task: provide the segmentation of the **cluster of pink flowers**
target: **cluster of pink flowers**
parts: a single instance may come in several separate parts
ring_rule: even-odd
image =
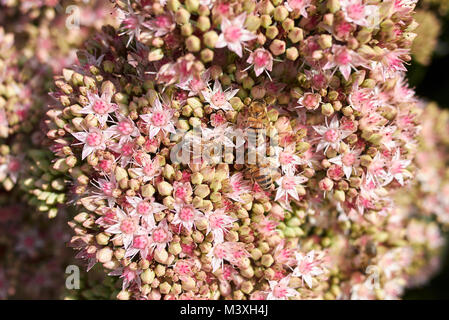
[[[405,63],[411,59],[408,53],[413,37],[413,5],[390,1],[368,5],[361,1],[290,1],[274,4],[269,1],[173,1],[116,1],[122,25],[119,30],[107,27],[88,44],[80,68],[64,71],[55,83],[58,89],[53,95],[58,101],[50,110],[47,136],[54,141],[56,160],[53,167],[71,176],[80,211],[70,223],[76,234],[71,242],[90,268],[98,262],[112,274],[124,279],[120,299],[216,299],[399,298],[408,279],[408,267],[418,253],[395,239],[394,228],[408,228],[409,216],[395,204],[394,194],[413,179],[411,164],[417,149],[418,105],[404,78]],[[248,129],[248,110],[255,100],[267,108],[259,117],[267,136],[264,145],[274,168],[269,174],[272,186],[266,191],[256,183],[247,163],[238,163],[236,155],[225,147],[249,149],[249,141],[235,139],[231,133]],[[194,141],[202,150],[214,145],[225,150],[223,157],[196,158],[196,154],[186,163],[177,161],[176,148],[185,141]],[[380,291],[370,291],[369,286],[359,289],[369,278],[364,269],[368,266],[381,268]],[[343,257],[352,254],[354,259],[349,262]],[[388,263],[403,256],[403,262]],[[195,131],[203,134],[198,142]]]
[[[410,188],[406,190],[411,196],[413,206],[417,207],[423,216],[434,217],[441,224],[446,226],[449,222],[449,201],[447,197],[449,193],[449,187],[448,174],[446,164],[448,160],[447,150],[449,141],[446,133],[449,129],[449,113],[445,110],[441,110],[435,103],[423,104],[423,110],[421,116],[421,128],[419,139],[419,148],[414,161],[416,176]]]
[[[59,1],[25,1],[20,8],[28,28],[11,28],[11,35],[0,30],[0,180],[4,188],[53,218],[65,202],[68,213],[57,220],[68,219],[73,235],[69,242],[90,271],[96,265],[109,274],[109,286],[86,292],[85,298],[105,297],[123,299],[398,299],[407,287],[424,282],[436,270],[443,241],[439,226],[448,222],[444,163],[446,154],[444,133],[449,122],[430,107],[424,108],[406,82],[405,72],[416,25],[413,19],[414,1],[314,0],[246,0],[242,1],[166,0],[116,0],[106,14],[101,0],[84,7],[85,25],[68,36],[62,33],[64,18],[46,19],[42,8],[59,7]],[[27,235],[38,230],[18,231],[17,251],[37,252],[55,240],[48,235],[28,245]],[[28,31],[26,63],[21,63],[12,33]],[[39,80],[49,81],[52,71],[56,74],[50,102]],[[12,294],[2,289],[10,269],[0,269],[0,298]],[[19,14],[11,3],[0,17],[6,21]],[[102,24],[102,29],[81,46],[81,42]],[[108,25],[117,16],[120,27]],[[252,156],[266,162],[250,163]],[[429,158],[436,160],[430,169]]]

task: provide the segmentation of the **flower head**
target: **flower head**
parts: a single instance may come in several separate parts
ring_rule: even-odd
[[[147,126],[149,131],[149,138],[151,139],[156,136],[159,132],[163,132],[163,134],[173,133],[174,135],[176,132],[173,123],[172,119],[173,115],[173,111],[168,108],[163,106],[160,100],[158,98],[154,100],[154,105],[149,114],[140,115],[140,117],[144,122]]]
[[[218,110],[220,109],[225,111],[229,110],[233,110],[229,100],[237,94],[238,89],[233,90],[229,88],[227,90],[223,91],[221,84],[217,79],[214,83],[213,89],[208,88],[202,91],[202,94],[207,103],[209,103],[212,108]]]
[[[114,135],[109,131],[102,130],[96,127],[90,127],[88,131],[82,132],[75,132],[71,134],[81,143],[77,144],[83,144],[82,159],[84,159],[91,154],[99,150],[105,150],[107,147],[108,140]]]
[[[225,17],[222,18],[221,27],[222,32],[219,36],[218,40],[216,43],[215,47],[218,48],[228,47],[228,49],[236,53],[240,57],[242,57],[242,43],[255,39],[257,36],[252,33],[244,28],[244,24],[246,19],[246,13],[243,13],[238,16],[233,19],[234,20],[229,20]]]

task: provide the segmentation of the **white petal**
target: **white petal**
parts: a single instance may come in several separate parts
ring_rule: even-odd
[[[85,141],[88,134],[87,132],[76,132],[71,134],[78,140],[82,142],[86,142]]]
[[[227,46],[227,42],[225,41],[224,36],[223,34],[220,34],[217,41],[215,45],[215,48],[222,48]]]
[[[86,144],[83,149],[82,154],[82,160],[83,160],[92,153],[95,149],[96,148],[91,147]]]

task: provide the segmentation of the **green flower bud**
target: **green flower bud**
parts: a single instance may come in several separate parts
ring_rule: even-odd
[[[173,12],[177,12],[179,8],[181,5],[179,1],[180,0],[168,0],[167,4],[167,8],[171,11]]]
[[[104,233],[98,233],[100,234],[96,235],[96,241],[99,245],[103,245],[104,246],[108,244],[110,237]]]
[[[286,50],[286,55],[287,59],[294,61],[299,57],[299,53],[297,48],[295,47],[291,47]]]
[[[329,103],[326,103],[321,106],[321,110],[322,114],[328,117],[331,116],[334,112],[333,106]]]
[[[155,275],[154,271],[150,269],[146,269],[146,270],[142,272],[140,276],[143,283],[146,284],[150,284],[154,281]]]
[[[209,48],[214,49],[215,47],[215,45],[218,40],[218,34],[214,31],[207,31],[203,36],[203,41],[205,45]]]
[[[288,37],[292,43],[296,43],[302,41],[304,37],[303,30],[299,28],[295,27],[288,33]]]
[[[191,36],[193,33],[194,29],[192,25],[193,24],[187,23],[181,26],[181,32],[182,36],[187,37]]]
[[[206,198],[210,193],[210,190],[208,185],[204,184],[199,184],[195,189],[194,193],[197,197],[198,196],[202,198]]]
[[[197,25],[196,23],[197,28],[204,32],[210,29],[211,27],[210,19],[208,17],[204,16],[200,16],[199,18],[198,16]]]
[[[184,24],[188,23],[190,19],[190,13],[186,10],[183,8],[181,8],[176,11],[175,18],[176,23],[183,25]]]
[[[164,56],[162,49],[155,49],[151,51],[150,51],[148,55],[148,60],[151,62],[157,61],[161,60]]]
[[[274,19],[279,22],[281,22],[285,20],[288,17],[289,13],[287,9],[283,6],[277,6],[274,11]]]
[[[117,294],[117,299],[120,300],[129,300],[131,298],[131,294],[130,292],[126,290],[123,290],[118,293],[120,294]]]
[[[331,13],[335,13],[341,8],[339,0],[328,0],[327,3],[327,7]]]
[[[257,31],[260,27],[262,22],[261,18],[258,17],[254,15],[251,15],[247,17],[245,24],[245,28],[250,31]]]
[[[185,3],[186,9],[190,12],[197,12],[200,4],[200,1],[198,0],[186,0]]]
[[[261,263],[266,267],[270,267],[274,262],[274,258],[269,254],[264,254],[261,259]]]
[[[201,50],[201,40],[197,37],[193,35],[190,35],[186,40],[186,45],[187,49],[191,52],[197,52]]]
[[[173,188],[171,184],[165,181],[162,181],[157,184],[157,189],[160,195],[161,194],[163,196],[167,196],[172,194]]]
[[[212,61],[214,57],[214,52],[210,49],[206,48],[201,51],[201,60],[206,63]]]
[[[97,250],[96,256],[97,260],[101,263],[105,263],[111,261],[113,255],[113,251],[108,247],[105,247],[98,251]]]
[[[270,39],[274,39],[278,36],[279,32],[279,31],[276,26],[269,26],[266,30],[265,35]],[[281,40],[276,40],[279,41]]]

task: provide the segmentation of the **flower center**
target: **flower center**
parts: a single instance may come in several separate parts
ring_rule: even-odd
[[[226,98],[223,92],[216,92],[212,97],[212,103],[217,106],[221,106],[225,104],[226,102]]]
[[[110,160],[101,160],[99,164],[99,166],[103,172],[104,170],[105,172],[110,170],[112,165],[112,161]]]
[[[98,114],[103,115],[108,113],[110,108],[109,105],[102,100],[96,100],[93,106],[93,108],[94,112]]]
[[[178,188],[177,190],[176,188],[175,195],[178,198],[184,198],[186,195],[186,190],[183,188]]]
[[[115,212],[112,210],[108,210],[104,216],[103,220],[105,221],[103,222],[110,224],[114,223],[114,221],[116,218]]]
[[[303,102],[304,106],[308,109],[312,109],[316,107],[318,107],[317,106],[319,102],[319,98],[314,94],[305,94],[304,99],[303,97]]]
[[[322,74],[316,74],[318,75],[314,75],[312,79],[313,83],[316,87],[321,87],[319,88],[325,87],[326,83],[326,77]]]
[[[392,164],[391,171],[393,174],[397,174],[402,173],[404,169],[404,165],[399,162],[396,162]]]
[[[214,249],[214,255],[218,258],[220,259],[224,259],[226,255],[226,249],[219,245]]]
[[[190,208],[182,208],[180,211],[179,216],[181,220],[186,221],[191,221],[193,219],[194,215],[193,210]]]
[[[143,171],[146,176],[151,176],[155,174],[155,166],[153,164],[149,164],[144,166]]]
[[[102,142],[102,137],[101,133],[97,132],[91,132],[93,133],[89,133],[86,140],[87,144],[92,147],[98,147]]]
[[[118,123],[118,130],[119,130],[121,134],[126,135],[130,135],[133,131],[133,127],[130,121],[124,120]]]
[[[171,23],[170,19],[166,16],[158,16],[155,20],[155,25],[159,28],[166,28],[170,27]]]
[[[209,219],[210,226],[212,229],[216,229],[221,227],[222,226],[224,222],[223,221],[223,217],[216,215],[211,215]]]
[[[265,52],[257,52],[254,59],[254,64],[258,67],[263,67],[267,65],[269,61],[269,57],[267,53]]]
[[[205,85],[203,81],[199,79],[195,79],[195,78],[190,81],[189,85],[192,91],[197,92],[198,92],[205,88]]]
[[[213,120],[214,124],[212,125],[216,125],[218,126],[226,122],[226,118],[222,115],[224,114],[219,113],[215,113],[215,114],[211,116]]]
[[[289,6],[294,10],[298,10],[302,9],[304,4],[303,5],[303,0],[289,0],[288,3]]]
[[[242,34],[241,30],[239,27],[235,26],[229,26],[224,32],[224,37],[227,42],[237,42],[239,41]]]
[[[289,164],[293,162],[293,160],[294,160],[292,155],[288,153],[284,152],[283,151],[280,155],[279,159],[282,165],[283,164]]]
[[[339,135],[337,130],[335,129],[328,129],[324,135],[325,140],[329,142],[336,142],[338,139]]]
[[[308,262],[304,260],[303,259],[298,267],[299,271],[300,269],[301,274],[307,274],[311,271],[313,264]]]
[[[133,147],[133,143],[129,142],[131,143],[127,143],[123,145],[121,151],[122,149],[122,154],[125,156],[132,156],[134,152]]]
[[[136,29],[136,28],[139,24],[137,17],[131,16],[124,20],[123,19],[123,23],[127,30],[128,29]]]
[[[285,176],[282,182],[282,186],[284,190],[289,190],[294,188],[295,187],[295,183],[294,179],[293,179],[286,177]]]
[[[221,15],[225,15],[229,13],[230,5],[227,3],[220,3],[219,5],[218,3],[217,10],[220,14]]]
[[[154,241],[158,243],[162,243],[166,242],[166,241],[168,237],[167,232],[161,228],[157,229],[153,232],[153,237]]]
[[[285,298],[287,294],[287,291],[285,287],[278,285],[274,288],[273,293],[273,295],[278,298]]]
[[[346,22],[341,22],[336,28],[338,34],[343,36],[349,34],[349,33],[351,30],[351,24]]]
[[[134,237],[133,242],[133,247],[139,249],[144,249],[147,245],[148,241],[146,236],[142,235],[141,235]]]
[[[123,233],[127,234],[131,234],[134,233],[135,229],[136,229],[135,224],[133,220],[134,219],[128,218],[126,219],[125,219],[121,222],[120,229]]]
[[[151,212],[152,208],[152,206],[146,201],[141,201],[137,206],[137,212],[142,215],[145,215]]]
[[[342,158],[342,163],[346,166],[352,166],[354,163],[356,159],[355,155],[354,155],[350,153],[346,153]]]
[[[114,184],[110,182],[105,182],[102,186],[102,191],[105,195],[110,196],[112,195],[112,192],[114,188]]]
[[[160,127],[161,127],[165,126],[168,121],[168,119],[166,115],[163,111],[155,111],[153,114],[152,118],[152,122],[155,126]]]
[[[342,50],[342,51],[336,54],[335,57],[335,61],[340,65],[346,65],[350,63],[351,61],[351,57],[348,51],[346,50]]]
[[[186,275],[190,273],[190,266],[189,268],[188,264],[183,263],[179,265],[177,269],[178,269],[179,274]]]

